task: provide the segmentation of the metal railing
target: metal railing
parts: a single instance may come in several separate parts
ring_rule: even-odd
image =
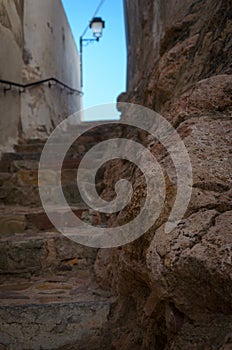
[[[83,95],[83,93],[81,91],[70,87],[64,83],[55,78],[51,77],[51,78],[40,80],[30,83],[26,84],[22,84],[0,79],[0,84],[8,85],[8,87],[3,87],[4,93],[5,93],[13,88],[11,87],[15,87],[19,88],[19,93],[21,93],[25,92],[25,89],[28,88],[39,85],[43,84],[48,83],[48,87],[50,88],[54,85],[58,85],[69,91],[70,94],[74,94]]]

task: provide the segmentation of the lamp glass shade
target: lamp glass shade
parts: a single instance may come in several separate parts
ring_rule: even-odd
[[[91,30],[92,28],[93,36],[97,38],[98,38],[102,36],[102,31],[104,27],[104,21],[100,18],[96,18],[98,17],[94,18],[93,19],[90,24]]]

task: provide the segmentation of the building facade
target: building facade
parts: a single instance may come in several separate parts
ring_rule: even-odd
[[[79,56],[71,30],[62,5],[61,0],[42,0],[38,1],[22,0],[14,0],[8,1],[0,0],[0,80],[8,81],[21,84],[28,84],[51,78],[55,78],[72,89],[67,88],[52,81],[29,87],[25,89],[0,82],[0,130],[1,134],[0,143],[0,151],[10,150],[19,139],[40,138],[46,138],[56,126],[60,122],[69,115],[81,109],[80,64]]]

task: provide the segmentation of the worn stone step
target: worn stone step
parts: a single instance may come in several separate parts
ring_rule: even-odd
[[[69,126],[67,128],[65,131],[61,129],[55,135],[53,140],[58,143],[59,143],[61,139],[65,142],[69,142],[71,138],[74,139],[74,144],[85,144],[94,142],[94,143],[109,139],[116,137],[120,137],[122,133],[122,126],[118,124],[113,124],[109,120],[109,123],[105,125],[101,125],[101,123],[91,124],[81,124]],[[90,130],[86,130],[87,127]]]
[[[0,172],[3,173],[11,173],[16,172],[20,170],[37,170],[38,172],[39,165],[39,161],[33,160],[16,160],[12,161],[0,161]],[[62,169],[77,169],[80,163],[81,158],[72,158],[70,159],[64,159],[62,166]],[[57,163],[54,158],[54,161],[49,161],[47,165],[47,169],[52,169],[57,168]]]
[[[41,206],[41,202],[39,193],[39,189],[37,185],[26,185],[18,186],[14,184],[10,184],[5,186],[0,187],[0,198],[1,202],[7,205],[17,205],[39,207]],[[76,184],[69,184],[61,186],[66,199],[66,200],[70,205],[79,204],[83,203],[82,198],[80,194]],[[46,189],[47,203],[55,204],[59,204],[60,199],[59,198],[59,187],[46,185]]]
[[[9,161],[4,161],[0,160],[0,172],[10,172],[11,170],[11,162]]]
[[[0,200],[1,204],[8,205],[19,205],[33,207],[39,207],[42,205],[40,199],[38,186],[23,186],[19,187],[12,185],[10,186],[1,186],[0,189]]]
[[[6,162],[18,161],[22,160],[26,161],[26,160],[30,161],[32,160],[40,162],[41,154],[42,150],[36,150],[33,153],[30,149],[26,151],[25,150],[21,150],[21,152],[13,152],[3,153],[1,158],[2,164],[3,166],[9,163]],[[83,143],[77,144],[72,145],[67,151],[65,155],[65,159],[76,159],[81,160],[85,153],[91,149],[96,143],[97,142],[91,142],[87,140]],[[57,157],[62,153],[65,146],[62,144],[55,144],[52,148],[52,152],[48,154],[47,155],[47,159],[56,161]],[[100,159],[101,155],[102,156],[99,152],[99,156],[95,151],[95,156],[96,156]]]
[[[75,135],[76,131],[81,132],[85,131],[85,135],[95,135],[100,133],[101,134],[106,136],[110,135],[111,136],[117,136],[121,133],[122,129],[119,119],[115,124],[113,120],[104,120],[106,121],[86,122],[82,122],[81,124],[73,125],[67,125],[67,128],[65,132],[61,131],[62,134],[70,134]],[[84,130],[89,129],[86,131]]]
[[[37,275],[37,276],[64,270],[71,270],[75,271],[82,270],[86,268],[91,269],[95,260],[97,252],[97,249],[92,248],[81,245],[69,239],[60,233],[54,232],[35,232],[31,233],[19,234],[1,235],[0,240],[0,274],[11,275],[26,276]]]
[[[10,183],[0,187],[0,202],[6,205],[16,205],[27,206],[38,207],[42,206],[39,193],[39,187],[33,184],[23,185],[19,185]],[[74,182],[70,183],[62,184],[62,190],[66,199],[67,203],[70,205],[78,205],[83,203],[83,200],[78,188],[77,184]],[[60,187],[47,184],[46,187],[46,204],[60,204],[60,197],[59,195],[60,191]],[[96,186],[97,190],[102,188],[102,184],[100,181]]]
[[[14,148],[17,154],[18,153],[41,153],[44,147],[45,143],[46,142],[42,143],[24,143],[15,145]],[[84,154],[86,152],[96,144],[96,142],[87,142],[89,143],[80,144],[82,143],[77,144],[75,143],[70,147],[73,152],[80,155]],[[55,144],[54,145],[54,150],[55,148],[58,152],[60,148],[61,150],[63,145],[59,143]]]
[[[1,158],[3,162],[4,161],[8,161],[23,160],[34,160],[39,161],[41,153],[39,152],[23,153],[25,152],[18,153],[20,152],[6,152],[8,153],[3,153]]]
[[[19,169],[15,172],[0,172],[0,187],[5,186],[15,186],[34,185],[38,185],[38,169]],[[51,168],[47,169],[40,170],[40,183],[50,185],[48,184],[53,184],[60,178],[60,174],[58,173],[56,169],[52,168],[52,163],[50,167]],[[61,177],[61,181],[62,185],[71,184],[77,183],[78,175],[78,169],[70,167],[71,168],[62,168]],[[91,169],[91,162],[88,162],[85,166],[84,170],[86,170],[86,176],[88,176]]]
[[[15,181],[15,183],[19,182],[19,184],[29,183],[33,182],[33,184],[37,183],[38,179],[39,162],[35,161],[23,160],[16,161],[12,161],[8,166],[3,168],[3,171],[2,171],[0,162],[0,186],[9,181]],[[65,159],[62,164],[62,181],[67,181],[71,176],[72,181],[76,180],[78,168],[80,164],[81,158],[74,158],[72,159]],[[58,176],[57,171],[58,166],[55,160],[51,161],[49,160],[45,165],[43,162],[43,168],[40,168],[40,174],[44,177],[45,181]],[[82,165],[83,168],[87,170],[92,170],[94,165],[98,166],[99,158],[91,159],[87,160]],[[100,168],[104,168],[104,164],[103,166]]]
[[[109,348],[110,334],[106,333],[106,327],[108,318],[110,314],[111,306],[115,301],[111,293],[103,292],[92,283],[90,275],[84,271],[80,271],[75,277],[69,272],[57,274],[52,276],[43,278],[32,277],[31,279],[15,278],[1,281],[0,286],[0,316],[1,322],[0,333],[1,345],[4,349],[11,350],[67,349],[92,350]]]
[[[43,208],[32,208],[17,206],[4,206],[0,208],[0,234],[22,233],[27,231],[37,230],[41,231],[48,230],[54,230],[54,226],[49,219]],[[93,225],[100,225],[105,223],[105,217],[101,214],[89,209],[85,204],[77,206],[71,207],[73,213],[83,221],[89,223]],[[66,223],[68,218],[67,209],[58,208],[53,208],[53,217],[55,217],[59,225],[63,227]]]
[[[39,163],[41,156],[41,152],[10,152],[6,153],[3,153],[2,157],[2,161],[11,161],[9,162],[20,160],[31,160],[38,161]],[[79,155],[75,150],[71,149],[66,153],[66,159],[79,157]],[[50,160],[56,159],[59,154],[59,149],[54,149],[54,152],[51,154],[47,156]]]
[[[0,160],[0,173],[12,173],[16,172],[20,170],[25,170],[38,171],[40,158],[39,153],[37,159],[30,159],[29,156],[32,153],[25,153],[26,156],[25,159],[3,160]],[[62,169],[78,169],[80,163],[82,159],[82,156],[72,156],[66,155],[62,164]],[[43,169],[57,169],[57,155],[52,155],[54,156],[49,156],[46,163],[43,163]],[[85,168],[91,170],[95,164],[96,166],[101,158],[102,154],[96,152],[96,157],[85,161]],[[19,153],[10,153],[14,159],[14,154],[16,159]],[[6,159],[7,154],[3,155]]]
[[[33,186],[39,186],[38,179],[38,170],[21,169],[14,173],[0,173],[0,188],[10,187]],[[60,177],[62,187],[63,186],[72,185],[75,187],[77,186],[78,174],[77,169],[62,169],[61,178],[59,173],[55,169],[49,168],[51,169],[46,169],[40,170],[40,184],[48,186],[56,185]],[[102,177],[96,176],[95,180],[97,188],[99,185],[102,181]],[[87,171],[92,169],[87,169],[91,164],[85,164],[86,170]]]
[[[70,136],[81,133],[86,130],[86,127],[90,129],[76,139],[71,147],[78,152],[82,152],[90,148],[98,142],[108,138],[117,137],[121,135],[121,127],[115,124],[110,123],[112,121],[108,121],[109,123],[108,125],[103,125],[97,122],[85,122],[76,126],[69,126],[67,131],[60,131],[60,137],[57,144],[54,144],[54,147],[61,147],[60,139],[62,139],[68,142],[70,141]],[[29,139],[22,142],[14,146],[16,152],[27,152],[32,153],[37,152],[41,152],[47,140],[35,139]]]
[[[38,170],[39,161],[28,160],[24,160],[6,161],[0,160],[0,172],[3,173],[12,173],[22,169],[31,170]]]
[[[4,172],[0,173],[0,200],[5,204],[13,204],[39,206],[41,205],[39,194],[38,181],[38,170],[35,169],[31,170],[23,168],[15,172]],[[77,164],[76,160],[66,164],[64,161],[64,166],[68,166],[62,169],[61,178],[61,182],[63,191],[69,204],[81,203],[82,199],[79,193],[77,182],[77,169],[72,168]],[[57,193],[58,187],[52,184],[56,184],[60,176],[56,169],[52,168],[51,162],[49,165],[49,169],[40,170],[40,184],[47,185],[47,193],[49,200],[57,198]],[[96,178],[96,189],[100,192],[103,186],[102,169],[101,170]],[[85,165],[86,177],[91,169],[91,160]],[[31,167],[29,163],[27,167]],[[56,167],[55,162],[53,167]]]
[[[67,349],[72,350],[85,350],[110,349],[109,345],[111,337],[110,332],[106,330],[112,302],[105,300],[91,300],[82,301],[62,302],[62,299],[55,303],[52,303],[53,297],[47,297],[47,304],[27,304],[15,306],[0,306],[1,327],[0,332],[1,343],[2,349],[11,350],[38,350],[42,349],[57,350]]]
[[[121,129],[120,120],[114,120],[110,119],[108,120],[86,121],[84,121],[75,125],[73,124],[67,124],[66,126],[66,130],[61,130],[61,134],[68,134],[66,135],[72,134],[76,132],[77,131],[75,130],[83,132],[87,129],[89,131],[85,132],[90,134],[100,130],[102,133],[106,133],[110,134],[117,135],[121,132]],[[34,144],[39,143],[43,144],[48,140],[46,139],[37,138],[34,138],[30,139],[25,139],[20,142],[20,144]]]

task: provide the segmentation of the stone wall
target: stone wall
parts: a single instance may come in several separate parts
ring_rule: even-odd
[[[191,200],[183,220],[170,234],[165,234],[164,225],[176,196],[177,187],[175,171],[171,158],[156,140],[140,133],[140,138],[160,163],[165,177],[166,187],[166,206],[156,223],[144,236],[132,243],[119,248],[100,250],[95,266],[97,278],[100,284],[106,288],[112,287],[118,295],[118,302],[113,310],[111,319],[114,336],[113,349],[172,350],[226,350],[232,348],[232,280],[231,276],[232,260],[232,199],[231,195],[232,173],[231,155],[232,69],[231,65],[232,45],[232,13],[231,2],[227,0],[166,0],[125,0],[127,25],[128,61],[128,87],[127,92],[119,96],[119,101],[134,102],[160,112],[177,130],[184,142],[189,154],[193,169],[193,184]],[[103,195],[109,200],[115,197],[114,187],[115,179],[123,177],[131,180],[136,191],[136,195],[127,208],[111,218],[110,226],[123,225],[137,215],[139,204],[136,200],[146,195],[143,177],[133,165],[120,161],[110,164],[105,173],[105,189]],[[124,137],[136,136],[130,130],[124,130]]]
[[[127,0],[124,7],[128,13],[126,17],[127,21],[128,55],[128,79],[127,100],[141,103],[160,112],[176,98],[198,81],[217,74],[231,74],[230,62],[231,44],[229,35],[231,15],[230,4],[229,0],[214,1],[206,0],[202,2],[189,0],[184,1],[180,0],[154,1],[147,0],[143,2]]]
[[[1,36],[1,45],[3,49],[1,53],[0,78],[26,84],[32,82],[53,77],[63,82],[76,90],[80,90],[80,65],[78,52],[63,8],[60,0],[43,0],[39,1],[21,0],[8,1],[0,0],[0,6],[1,15],[0,19],[2,35]],[[19,138],[46,138],[58,123],[68,116],[81,108],[81,97],[77,94],[72,94],[58,86],[53,86],[49,88],[48,84],[27,88],[24,93],[19,95],[17,90],[9,91],[5,94],[1,88],[0,92],[1,116],[0,127],[4,136],[1,140],[1,150],[8,150]]]

